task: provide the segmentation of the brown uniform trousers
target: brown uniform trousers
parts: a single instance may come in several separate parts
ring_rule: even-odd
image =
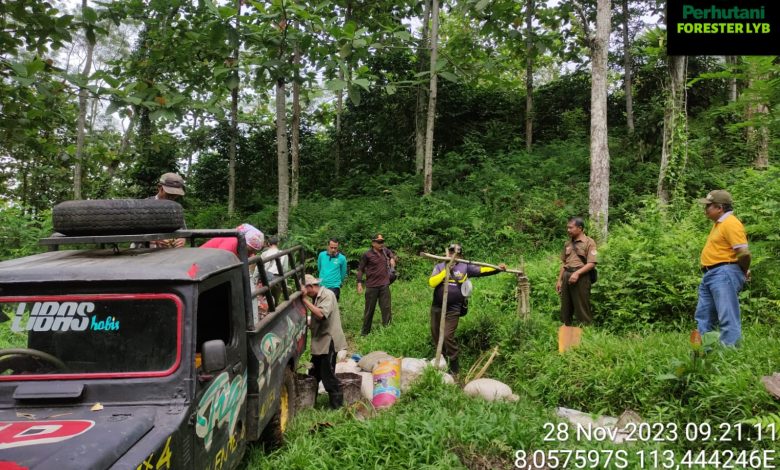
[[[585,273],[581,275],[576,283],[572,285],[568,282],[571,275],[576,269],[569,271],[564,271],[561,292],[561,320],[566,326],[571,326],[574,315],[578,321],[584,324],[589,324],[592,320],[590,302],[590,298],[591,282],[589,273]]]

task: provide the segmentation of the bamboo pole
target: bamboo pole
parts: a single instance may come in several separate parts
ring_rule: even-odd
[[[445,331],[445,327],[447,308],[447,300],[451,266],[456,262],[456,258],[447,258],[449,260],[445,266],[445,277],[443,283],[443,297],[440,317],[439,334],[434,362],[434,367],[438,368],[443,346]]]
[[[471,261],[457,258],[458,263],[462,263],[486,267],[493,268],[497,270],[501,270],[499,266],[487,263],[475,261]],[[443,261],[450,261],[456,259],[443,256],[434,255],[426,252],[421,252],[420,255],[421,256],[436,260]],[[510,269],[505,269],[504,272],[524,275],[525,274],[522,270]]]

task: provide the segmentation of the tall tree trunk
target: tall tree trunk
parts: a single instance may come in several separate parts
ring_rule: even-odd
[[[86,117],[88,104],[87,99],[87,88],[82,86],[79,91],[79,112],[77,124],[77,128],[76,151],[74,169],[74,199],[82,199],[82,175],[83,169],[82,164],[84,156],[84,145],[85,137]],[[87,81],[92,67],[92,60],[94,48],[94,42],[90,41],[89,36],[86,32],[92,26],[88,25],[85,28],[85,36],[87,46],[85,64],[82,73],[82,78]],[[82,0],[82,11],[86,10],[87,6],[87,0]]]
[[[437,79],[436,66],[438,51],[439,5],[439,0],[432,0],[431,13],[430,64],[430,85],[428,105],[425,144],[424,173],[424,186],[423,191],[424,195],[430,194],[432,190],[433,142],[436,106],[437,92]]]
[[[751,125],[747,127],[747,142],[749,151],[754,155],[753,166],[757,169],[767,169],[769,162],[769,133],[767,127],[762,118],[769,113],[768,108],[764,103],[749,103],[747,109],[747,120],[759,120],[756,125]],[[749,88],[753,83],[748,83]]]
[[[606,241],[608,230],[609,187],[609,174],[610,170],[608,142],[607,113],[607,65],[608,43],[610,31],[610,0],[597,0],[596,28],[591,47],[592,55],[591,66],[592,70],[591,99],[590,150],[591,166],[589,188],[589,210],[590,218],[601,241]]]
[[[766,169],[769,164],[769,132],[766,123],[766,117],[769,113],[768,105],[760,99],[759,95],[754,97],[751,96],[746,108],[746,119],[752,123],[747,128],[747,142],[748,150],[754,155],[753,166],[757,169]],[[747,85],[748,89],[753,89],[756,81],[766,82],[768,76],[759,70],[760,66],[755,62],[755,58],[747,61],[747,70],[749,79]]]
[[[289,195],[289,166],[286,121],[286,107],[285,84],[284,78],[278,78],[276,85],[276,126],[277,148],[278,192],[278,225],[277,232],[279,237],[286,237],[288,231],[289,209],[290,196]]]
[[[341,141],[343,102],[343,90],[338,90],[336,93],[336,117],[335,132],[336,130],[334,153],[334,170],[337,180],[340,176],[341,170]],[[343,71],[339,70],[339,79],[342,80],[344,76]]]
[[[417,100],[415,114],[415,174],[420,175],[423,171],[424,167],[425,153],[426,112],[427,90],[423,83],[417,84]],[[418,72],[424,72],[428,56],[429,40],[428,35],[429,31],[430,11],[430,0],[425,0],[422,22],[422,29],[420,43],[417,54],[418,60]]]
[[[235,27],[236,31],[236,42],[233,55],[233,72],[236,78],[234,88],[231,89],[230,134],[230,145],[228,151],[229,162],[228,201],[228,216],[232,217],[235,212],[236,186],[236,156],[238,141],[238,94],[240,81],[239,68],[240,28],[240,17],[242,0],[236,0],[236,6],[237,10]]]
[[[729,69],[731,76],[728,83],[729,95],[728,102],[736,102],[738,95],[738,91],[736,73],[735,67],[738,63],[738,56],[725,56],[725,61]]]
[[[334,151],[335,155],[335,172],[336,178],[340,178],[342,165],[341,152],[342,115],[343,111],[344,92],[341,88],[336,95],[336,143]],[[340,48],[339,54],[340,60],[338,74],[338,79],[344,82],[345,78],[348,83],[351,81],[351,70],[348,77],[345,76],[344,69],[347,59],[346,54],[343,48]],[[352,11],[352,2],[348,1],[346,6],[345,17],[345,24],[350,20]]]
[[[199,134],[197,133],[199,128],[199,120],[201,117],[201,111],[195,110],[193,117],[193,130],[194,136],[191,136],[189,144],[189,149],[187,157],[187,169],[185,175],[185,180],[190,178],[192,171],[193,160],[193,156],[195,152],[199,146]]]
[[[299,196],[299,181],[300,159],[300,121],[301,117],[300,96],[300,78],[298,72],[301,60],[300,50],[298,44],[296,43],[293,55],[293,61],[295,69],[295,78],[293,82],[292,97],[293,101],[292,106],[291,139],[291,207],[297,207]]]
[[[669,56],[668,61],[668,87],[664,118],[661,162],[657,190],[657,196],[662,204],[668,204],[672,197],[671,192],[679,182],[687,162],[687,134],[686,99],[685,86],[687,71],[687,56]]]
[[[628,0],[622,0],[623,23],[622,27],[623,37],[624,61],[624,89],[626,105],[626,113],[627,129],[629,134],[634,133],[633,101],[632,94],[632,72],[631,68],[632,60],[629,38],[629,17]]]
[[[526,108],[525,125],[526,151],[531,153],[533,142],[533,80],[534,54],[533,19],[535,7],[534,0],[528,0],[526,11]]]

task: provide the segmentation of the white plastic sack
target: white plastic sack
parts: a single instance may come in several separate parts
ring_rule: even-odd
[[[345,349],[343,349],[337,352],[337,362],[341,362],[344,361],[347,356],[347,350]]]
[[[362,371],[356,362],[351,359],[349,359],[343,362],[337,362],[335,368],[335,374],[344,373],[358,373],[362,372]]]
[[[383,351],[374,351],[362,357],[358,363],[358,366],[364,371],[368,372],[372,372],[374,367],[377,363],[382,361],[394,359],[394,357]]]
[[[403,358],[401,366],[403,374],[409,373],[410,374],[415,374],[419,375],[429,363],[425,359],[409,358]]]
[[[441,370],[446,370],[447,368],[447,362],[443,355],[439,359],[438,367],[435,362],[435,358],[430,360],[430,364],[435,367]]]
[[[508,385],[493,379],[485,378],[481,378],[468,383],[464,388],[464,392],[468,395],[474,397],[481,397],[488,401],[497,401],[499,400],[514,401],[518,400],[518,396],[513,394],[511,389]]]
[[[373,380],[373,374],[370,372],[362,372],[362,371],[358,373],[362,377],[361,386],[361,394],[364,398],[370,402],[373,398],[373,391],[374,387]]]

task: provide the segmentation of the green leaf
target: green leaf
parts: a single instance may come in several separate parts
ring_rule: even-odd
[[[365,39],[356,39],[352,42],[352,46],[355,48],[363,48],[365,47],[367,43]]]
[[[396,91],[396,87],[392,84],[388,84],[385,88],[386,93],[389,95],[394,95]]]
[[[226,81],[226,85],[229,90],[233,90],[239,86],[240,82],[239,78],[237,74],[233,73],[228,77]]]
[[[349,37],[353,37],[355,32],[357,28],[356,23],[351,20],[346,23],[342,29],[342,31],[344,35]]]
[[[29,86],[33,84],[35,79],[23,77],[18,76],[14,76],[13,79],[23,86]]]
[[[14,71],[17,75],[18,76],[22,77],[26,77],[28,74],[27,69],[28,71],[27,65],[23,63],[12,63],[11,66]]]
[[[45,67],[45,63],[36,57],[34,60],[26,64],[27,76],[32,76],[38,72],[43,70]]]
[[[409,32],[404,30],[400,30],[393,33],[393,36],[404,41],[410,41],[412,37],[411,36]]]
[[[223,19],[227,19],[232,17],[236,15],[236,9],[228,6],[223,6],[218,8],[218,12],[221,18]]]
[[[353,82],[355,84],[361,86],[364,90],[369,91],[369,88],[370,84],[369,80],[360,78],[361,79],[354,79]]]
[[[327,81],[326,80],[325,85],[326,89],[333,91],[343,90],[347,86],[347,82],[343,80],[339,79],[335,79]]]
[[[438,75],[447,80],[453,83],[458,83],[458,77],[454,74],[450,72],[446,71],[442,71],[438,73]]]
[[[92,24],[98,21],[98,16],[96,11],[92,8],[87,6],[82,9],[82,13],[84,21],[88,23]]]
[[[476,11],[481,12],[483,11],[489,2],[491,0],[480,0],[475,6]]]
[[[126,102],[127,102],[134,105],[139,105],[142,103],[142,99],[138,97],[134,96],[131,96],[124,98]]]
[[[355,106],[359,106],[361,102],[361,93],[359,88],[353,86],[349,88],[349,90],[348,94],[350,99],[353,103]]]

